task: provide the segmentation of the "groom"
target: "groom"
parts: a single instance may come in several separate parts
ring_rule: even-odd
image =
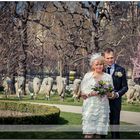
[[[119,130],[120,119],[121,103],[121,97],[127,92],[128,88],[127,82],[125,69],[122,67],[116,64],[115,63],[115,57],[114,50],[111,48],[107,48],[105,49],[103,54],[107,65],[106,72],[111,75],[112,75],[114,88],[115,92],[113,98],[109,100],[110,108],[110,124],[112,129],[110,130],[113,130],[113,126],[111,125],[114,125],[116,129],[117,127]],[[111,133],[112,139],[119,139],[120,137],[120,133],[115,131],[112,131]]]

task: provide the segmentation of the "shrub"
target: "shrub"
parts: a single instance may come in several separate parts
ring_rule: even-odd
[[[60,110],[56,107],[55,106],[41,105],[28,103],[24,103],[11,101],[1,101],[0,104],[0,110],[7,110],[20,112],[25,113],[31,113],[31,115],[15,116],[5,117],[7,116],[0,116],[0,124],[56,124],[59,118],[60,112]]]

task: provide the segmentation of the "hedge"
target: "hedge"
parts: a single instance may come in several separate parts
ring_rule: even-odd
[[[0,101],[0,110],[6,110],[15,111],[23,113],[33,113],[29,116],[30,115],[18,116],[7,116],[9,117],[4,116],[0,116],[0,124],[57,124],[60,114],[60,109],[54,106],[42,105],[28,103],[24,103],[12,101]]]

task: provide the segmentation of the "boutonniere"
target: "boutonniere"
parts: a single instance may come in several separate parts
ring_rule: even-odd
[[[123,76],[122,72],[115,72],[115,76],[122,77]]]

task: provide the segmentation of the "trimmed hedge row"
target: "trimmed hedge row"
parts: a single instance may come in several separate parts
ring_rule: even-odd
[[[7,110],[20,112],[25,113],[32,113],[32,115],[15,116],[6,117],[0,116],[0,124],[57,124],[60,114],[60,109],[54,106],[42,105],[28,103],[24,103],[11,101],[0,101],[0,110]]]

